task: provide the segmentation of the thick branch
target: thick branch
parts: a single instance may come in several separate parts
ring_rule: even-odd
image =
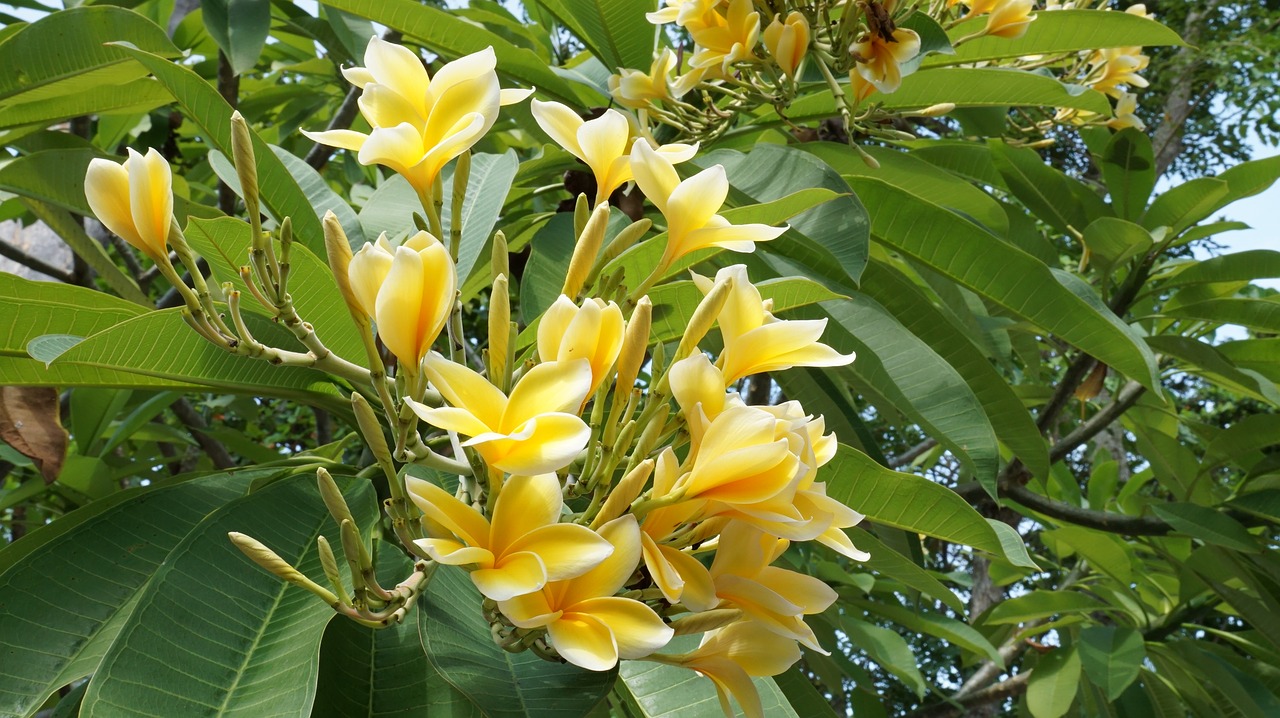
[[[179,420],[190,429],[191,434],[217,468],[222,469],[232,468],[237,464],[222,444],[212,437],[206,434],[204,430],[208,428],[208,424],[204,419],[185,398],[181,398],[176,401],[170,407]]]
[[[71,284],[75,283],[75,277],[61,268],[55,267],[16,248],[0,239],[0,255],[32,270],[61,282]]]
[[[963,698],[952,698],[952,702],[937,704],[922,709],[910,714],[910,718],[950,718],[968,715],[968,709],[1020,696],[1026,689],[1029,679],[1033,671],[1025,671]]]
[[[888,459],[888,466],[895,469],[909,464],[917,458],[927,452],[931,450],[938,445],[938,441],[933,438],[928,438],[923,441],[901,453]]]
[[[1164,105],[1161,122],[1156,130],[1152,141],[1156,159],[1156,172],[1159,177],[1166,172],[1183,150],[1182,140],[1185,123],[1194,109],[1193,94],[1195,87],[1195,75],[1202,62],[1203,52],[1198,47],[1204,23],[1216,10],[1222,0],[1206,0],[1200,6],[1189,9],[1182,35],[1187,44],[1178,51],[1172,63],[1179,68]]]

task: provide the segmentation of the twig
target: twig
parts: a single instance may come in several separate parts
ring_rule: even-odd
[[[235,460],[231,457],[226,448],[217,440],[205,433],[208,428],[208,424],[204,419],[185,398],[179,398],[170,407],[178,419],[185,425],[215,466],[220,469],[233,468],[236,464]]]

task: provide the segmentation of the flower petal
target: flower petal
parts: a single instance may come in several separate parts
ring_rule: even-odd
[[[501,439],[484,444],[477,444],[475,438],[469,443],[474,445],[490,465],[512,474],[529,475],[557,471],[572,462],[586,445],[590,438],[590,429],[577,415],[565,413],[547,413],[536,417],[520,427],[512,438]],[[515,439],[515,435],[527,433],[527,438]]]
[[[470,546],[488,548],[490,527],[488,521],[476,510],[456,498],[450,493],[428,481],[410,476],[406,476],[406,487],[410,498],[428,517],[449,529]]]
[[[838,597],[836,591],[819,579],[775,566],[767,566],[757,577],[760,583],[792,603],[801,607],[804,614],[815,614],[826,610]]]
[[[424,97],[430,82],[429,77],[420,57],[410,49],[398,44],[385,41],[375,35],[371,39],[365,50],[366,69],[377,83],[388,87],[412,104],[420,114],[424,114]]]
[[[568,662],[588,670],[597,671],[606,671],[612,669],[618,662],[618,647],[610,630],[603,622],[589,615],[576,613],[564,615],[547,626],[548,633],[558,654]]]
[[[552,608],[548,603],[544,590],[521,595],[508,600],[499,602],[499,610],[516,626],[522,628],[535,628],[548,625],[561,617],[562,611]]]
[[[359,151],[370,136],[351,130],[333,130],[317,132],[310,132],[306,130],[300,130],[302,134],[314,142],[328,146],[355,151]]]
[[[448,539],[441,538],[437,539],[418,539],[413,542],[422,549],[436,562],[447,565],[477,565],[483,570],[493,565],[494,557],[491,552],[483,548],[466,546],[458,542]]]
[[[667,211],[668,199],[676,188],[680,185],[680,180],[670,160],[654,151],[644,139],[633,143],[631,154],[631,166],[636,183],[647,198],[665,215]]]
[[[560,519],[563,502],[561,485],[555,474],[546,474],[513,476],[503,484],[493,509],[490,547],[500,556],[509,550],[529,550],[524,548],[511,548],[513,543],[533,530],[556,524]]]
[[[539,126],[554,142],[579,159],[586,161],[581,147],[578,141],[578,132],[584,123],[581,117],[567,106],[556,102],[546,102],[535,99],[531,103],[530,108],[535,119]]]
[[[166,253],[167,239],[173,215],[172,173],[167,162],[154,148],[149,148],[145,156],[129,148],[130,158],[123,164],[129,176],[130,209],[138,236],[146,249],[153,257]]]
[[[619,658],[635,659],[647,656],[667,645],[675,632],[648,606],[633,599],[618,597],[602,597],[578,603],[571,610],[576,614],[588,614],[605,624],[613,634]]]
[[[577,129],[577,140],[582,152],[582,158],[594,172],[597,181],[606,179],[613,161],[617,158],[625,155],[630,137],[630,126],[625,116],[616,110],[608,109],[600,116],[584,123]]]
[[[694,230],[704,227],[719,210],[726,199],[729,185],[723,165],[714,165],[679,183],[669,197],[668,204],[663,213],[667,220],[670,235],[674,237],[687,235]]]
[[[384,165],[401,174],[406,174],[423,159],[425,152],[421,135],[418,130],[408,123],[403,123],[390,127],[374,128],[359,150],[358,159],[360,163],[365,165],[378,164]]]
[[[614,595],[623,587],[639,565],[641,557],[640,529],[633,514],[627,514],[603,525],[597,533],[615,547],[613,553],[590,571],[565,583],[561,606],[570,606],[589,599]]]
[[[536,554],[543,560],[549,580],[563,580],[577,577],[597,566],[615,551],[612,544],[587,527],[575,524],[562,523],[540,527],[525,534],[510,545],[507,551],[522,551]],[[506,486],[501,496],[506,496]]]
[[[121,164],[106,159],[96,158],[91,160],[85,177],[85,195],[91,210],[110,231],[124,239],[130,244],[149,253],[149,246],[143,243],[135,227],[130,207],[129,173]]]
[[[453,362],[432,351],[424,359],[424,371],[432,384],[451,405],[471,412],[479,421],[492,430],[498,429],[501,425],[502,414],[507,404],[507,397],[496,387],[483,377],[469,368]]]
[[[588,395],[591,385],[592,376],[590,363],[584,359],[565,362],[544,362],[523,375],[512,390],[502,416],[501,430],[509,432],[529,420],[541,414],[556,412],[569,412],[576,413]]]
[[[473,582],[483,595],[496,601],[503,601],[540,590],[547,583],[547,575],[544,563],[537,555],[526,552],[517,552],[498,556],[492,568],[473,571],[471,575]]]

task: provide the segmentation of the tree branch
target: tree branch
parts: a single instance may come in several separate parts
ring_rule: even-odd
[[[0,255],[34,271],[63,283],[74,284],[76,279],[72,274],[60,268],[50,265],[35,257],[31,256],[3,240],[0,240]]]
[[[213,464],[220,469],[227,469],[235,467],[236,463],[222,444],[212,437],[206,434],[204,430],[208,428],[208,424],[204,419],[185,398],[179,398],[170,407],[179,420],[188,428],[193,437],[209,457]]]

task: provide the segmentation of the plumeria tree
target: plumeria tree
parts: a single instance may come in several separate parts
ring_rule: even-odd
[[[1280,178],[1280,161],[1253,161],[1155,195],[1155,154],[1136,109],[1150,47],[1184,45],[1142,5],[1018,0],[809,3],[696,0],[603,3],[549,0],[513,9],[481,0],[450,10],[405,0],[327,0],[314,13],[290,3],[205,1],[197,13],[163,3],[75,7],[0,30],[0,58],[16,72],[0,85],[0,131],[13,156],[0,170],[6,215],[47,224],[77,255],[72,274],[11,251],[64,284],[0,275],[0,419],[8,545],[0,553],[0,715],[162,715],[817,716],[1018,711],[1034,716],[1268,713],[1277,660],[1274,462],[1280,322],[1254,278],[1280,276],[1280,254],[1255,251],[1193,261],[1187,249],[1233,227],[1213,215]],[[1045,163],[1035,150],[1077,141],[1090,174],[1075,177]],[[1252,403],[1221,426],[1190,405],[1210,394]],[[1228,322],[1258,333],[1221,344],[1214,332]]]

